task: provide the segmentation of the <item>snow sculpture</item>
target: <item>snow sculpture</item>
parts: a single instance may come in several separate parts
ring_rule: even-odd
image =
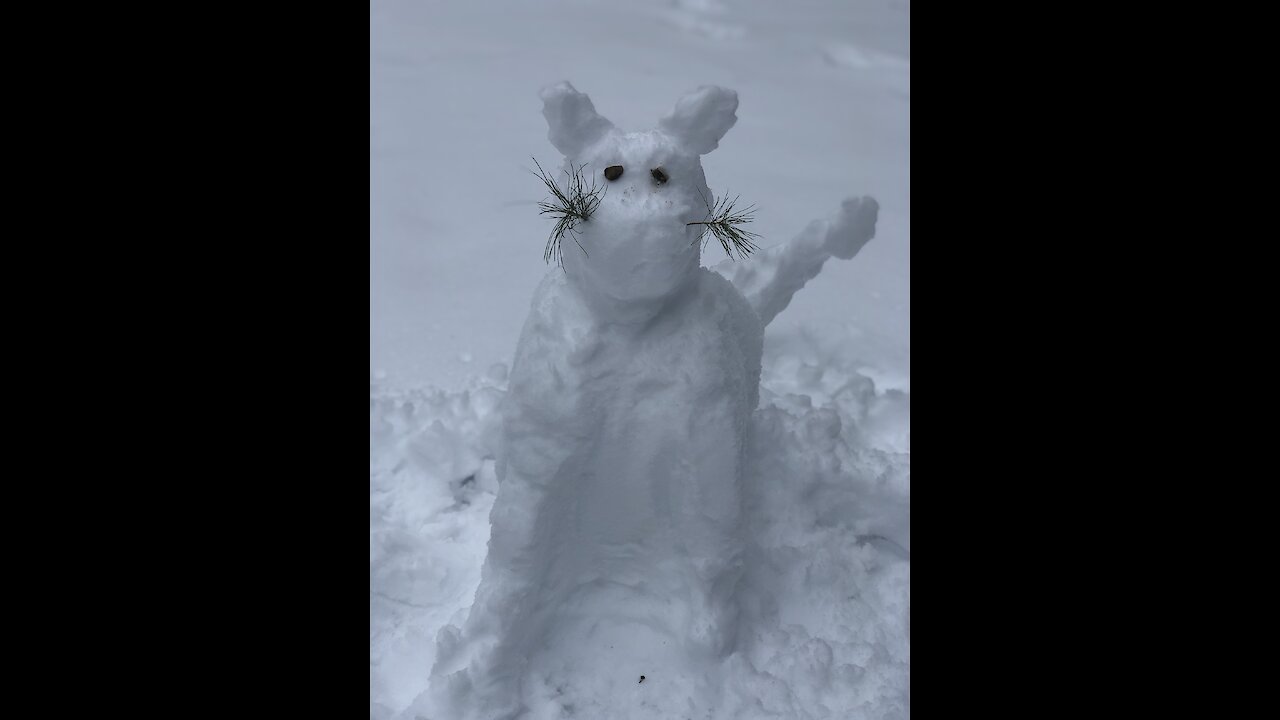
[[[874,234],[876,204],[869,198],[847,201],[835,219],[813,224],[797,241],[725,268],[726,276],[701,267],[701,235],[711,196],[700,162],[736,122],[737,95],[719,87],[704,87],[682,98],[654,130],[624,134],[597,113],[588,97],[564,82],[541,92],[550,138],[570,170],[580,167],[606,192],[562,249],[563,270],[553,269],[537,290],[514,359],[504,413],[498,496],[491,514],[492,534],[476,599],[464,626],[442,629],[431,692],[441,718],[544,717],[558,692],[568,685],[589,686],[595,707],[577,707],[582,717],[623,717],[609,698],[621,698],[641,677],[692,678],[733,652],[738,614],[734,599],[744,544],[741,486],[748,426],[758,400],[763,328],[831,255],[849,258]]]

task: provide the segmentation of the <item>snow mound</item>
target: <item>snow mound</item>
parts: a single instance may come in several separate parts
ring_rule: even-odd
[[[734,91],[707,85],[683,96],[653,130],[623,133],[596,111],[589,98],[565,81],[541,92],[549,139],[562,153],[574,201],[544,177],[557,201],[542,208],[561,217],[547,250],[564,265],[548,273],[534,295],[505,392],[492,383],[458,395],[374,396],[371,405],[371,543],[371,593],[393,609],[371,619],[372,686],[384,683],[370,714],[385,717],[402,705],[407,688],[392,668],[425,670],[425,657],[434,652],[427,688],[405,709],[403,717],[496,720],[523,718],[792,717],[896,716],[907,711],[909,525],[904,518],[909,457],[881,439],[893,425],[877,420],[905,412],[905,391],[877,392],[873,378],[835,362],[802,364],[761,396],[765,327],[831,257],[850,259],[874,236],[879,205],[872,198],[848,199],[839,212],[739,270],[711,271],[700,265],[702,233],[715,232],[727,250],[736,220],[716,217],[701,161],[737,122]],[[470,608],[461,616],[474,566],[420,566],[430,544],[461,538],[454,563],[471,558],[478,535],[466,510],[493,489],[487,548]],[[430,625],[440,626],[432,652],[415,645]],[[574,247],[558,253],[566,228]],[[849,376],[834,386],[827,370]]]
[[[371,385],[370,410],[370,672],[371,718],[388,718],[405,707],[421,691],[436,654],[436,635],[441,626],[464,617],[478,583],[489,532],[488,518],[496,489],[493,455],[495,409],[502,396],[503,367],[462,392],[388,390],[377,384]]]
[[[909,717],[909,392],[879,386],[848,345],[795,333],[767,341],[760,404],[750,423],[751,451],[746,462],[744,571],[738,589],[740,613],[733,651],[725,660],[693,666],[637,665],[637,650],[602,637],[588,649],[593,665],[566,678],[554,664],[538,668],[523,687],[527,718],[900,718]],[[371,396],[371,718],[452,718],[437,709],[427,690],[439,628],[463,622],[479,582],[496,479],[492,466],[504,388],[490,377],[461,392],[422,391],[393,393],[374,387]]]

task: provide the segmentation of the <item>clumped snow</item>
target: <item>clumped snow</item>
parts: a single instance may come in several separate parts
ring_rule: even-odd
[[[517,349],[502,414],[498,467],[499,490],[490,516],[491,532],[479,586],[465,623],[442,629],[428,697],[414,713],[463,719],[571,716],[614,717],[711,711],[744,625],[740,623],[745,550],[752,535],[745,513],[751,416],[758,403],[764,325],[748,300],[727,279],[700,266],[702,220],[712,195],[699,162],[736,123],[737,93],[708,86],[686,94],[652,130],[624,133],[598,114],[587,96],[564,81],[541,92],[551,142],[563,153],[566,174],[585,171],[603,190],[597,203],[569,203],[584,208],[561,272],[550,271],[536,293]],[[653,701],[627,702],[632,678],[662,667],[670,687]]]
[[[370,718],[697,718],[909,718],[910,494],[908,3],[897,0],[615,2],[611,0],[464,3],[376,0],[371,5]],[[628,170],[609,188],[596,223],[578,238],[594,259],[566,240],[564,273],[540,263],[549,223],[536,215],[542,188],[518,164],[556,152],[594,164],[620,153]],[[715,242],[698,254],[680,236],[696,190],[728,191],[758,205],[764,250],[748,261],[725,262]],[[672,172],[667,194],[641,181],[655,162]],[[592,94],[593,101],[555,82],[566,78]],[[621,125],[655,130],[622,134],[595,106]],[[536,113],[539,87],[551,131]]]
[[[798,333],[766,343],[760,406],[753,418],[747,509],[751,538],[746,546],[740,648],[699,688],[661,668],[635,670],[619,665],[617,647],[597,651],[601,675],[619,687],[618,703],[602,715],[591,715],[581,697],[598,697],[599,687],[548,689],[537,717],[555,717],[554,708],[575,707],[583,717],[636,717],[791,718],[907,718],[910,651],[909,392],[880,385],[861,372],[865,362],[853,346]],[[373,384],[371,390],[371,718],[393,718],[427,687],[439,629],[463,622],[480,579],[489,534],[488,515],[495,496],[496,411],[506,391],[498,371],[458,391],[400,391]],[[434,719],[425,697],[415,709]],[[680,708],[663,704],[679,696]]]

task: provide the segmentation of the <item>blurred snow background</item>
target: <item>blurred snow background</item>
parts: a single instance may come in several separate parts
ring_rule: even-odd
[[[556,164],[560,154],[548,143],[538,89],[568,79],[621,129],[647,129],[688,90],[704,84],[719,84],[739,92],[738,123],[703,162],[710,187],[758,205],[756,226],[765,246],[787,241],[813,219],[830,216],[848,195],[872,195],[881,206],[877,235],[852,261],[832,260],[768,328],[759,414],[760,471],[780,480],[777,497],[762,498],[790,523],[759,539],[760,572],[751,577],[761,623],[761,640],[744,659],[743,695],[755,695],[760,717],[905,717],[909,669],[910,109],[909,2],[892,0],[543,0],[372,0],[370,8],[370,482],[370,716],[390,718],[425,688],[439,627],[464,618],[480,574],[495,483],[492,459],[497,406],[533,290],[548,269],[540,259],[548,228],[534,205],[543,196],[529,157]],[[703,256],[708,266],[723,260],[712,245]]]

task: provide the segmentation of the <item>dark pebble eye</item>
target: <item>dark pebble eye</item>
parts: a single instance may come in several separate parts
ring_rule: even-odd
[[[659,184],[665,184],[668,180],[668,176],[662,168],[655,168],[651,170],[651,174],[654,180]]]
[[[623,173],[623,166],[619,165],[605,167],[604,174],[609,181],[613,181],[620,177]]]

